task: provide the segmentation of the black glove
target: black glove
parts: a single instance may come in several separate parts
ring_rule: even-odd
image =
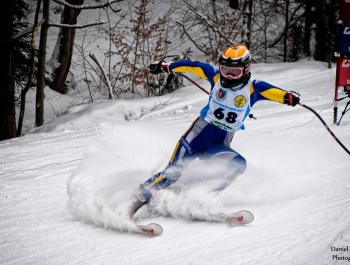
[[[167,64],[163,61],[158,61],[151,63],[149,66],[150,73],[156,75],[160,73],[169,73],[168,64]]]
[[[296,96],[292,93],[286,93],[284,97],[284,104],[290,105],[294,107],[294,106],[298,104],[300,100],[300,98]]]

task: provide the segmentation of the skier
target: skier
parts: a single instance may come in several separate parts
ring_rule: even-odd
[[[235,44],[224,49],[219,58],[219,67],[197,61],[185,60],[168,63],[161,61],[150,64],[149,69],[151,74],[186,72],[194,74],[210,82],[211,90],[207,105],[201,110],[200,115],[183,135],[178,142],[166,168],[143,183],[134,191],[130,211],[130,218],[144,205],[148,203],[152,196],[152,191],[163,189],[176,182],[181,176],[188,164],[196,158],[205,159],[210,162],[214,160],[219,163],[221,169],[212,177],[218,180],[217,186],[213,187],[213,191],[219,192],[224,189],[246,170],[246,160],[238,153],[229,147],[235,132],[245,129],[244,122],[254,104],[260,100],[268,100],[294,106],[299,102],[299,98],[293,94],[265,82],[253,79],[250,72],[251,62],[251,55],[247,47],[241,44]]]

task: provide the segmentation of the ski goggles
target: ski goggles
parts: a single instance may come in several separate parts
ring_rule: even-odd
[[[220,72],[225,79],[231,80],[235,80],[239,79],[243,76],[244,72],[244,67],[239,67],[231,66],[231,67],[223,65],[220,65]]]

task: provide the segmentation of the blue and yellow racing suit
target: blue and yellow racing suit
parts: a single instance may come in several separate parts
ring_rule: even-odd
[[[151,190],[158,190],[169,186],[178,180],[189,163],[196,158],[207,159],[208,163],[215,163],[219,162],[221,166],[212,177],[218,180],[216,187],[212,187],[214,191],[221,191],[234,181],[234,180],[246,170],[246,160],[229,146],[235,132],[239,130],[244,130],[244,121],[247,117],[253,105],[260,100],[269,100],[281,103],[284,103],[284,97],[287,92],[268,83],[250,78],[238,89],[223,88],[220,84],[220,76],[219,67],[197,61],[184,60],[171,63],[168,67],[169,72],[192,73],[210,82],[211,86],[211,90],[208,101],[205,107],[201,110],[200,115],[192,124],[179,140],[171,157],[168,166],[162,171],[158,173],[139,186],[139,190],[143,197],[147,202],[152,196]]]

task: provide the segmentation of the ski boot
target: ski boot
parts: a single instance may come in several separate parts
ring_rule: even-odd
[[[129,209],[129,214],[130,220],[136,212],[143,206],[148,203],[152,196],[152,193],[144,188],[144,187],[140,185],[140,187],[136,189],[132,195],[132,203]]]

